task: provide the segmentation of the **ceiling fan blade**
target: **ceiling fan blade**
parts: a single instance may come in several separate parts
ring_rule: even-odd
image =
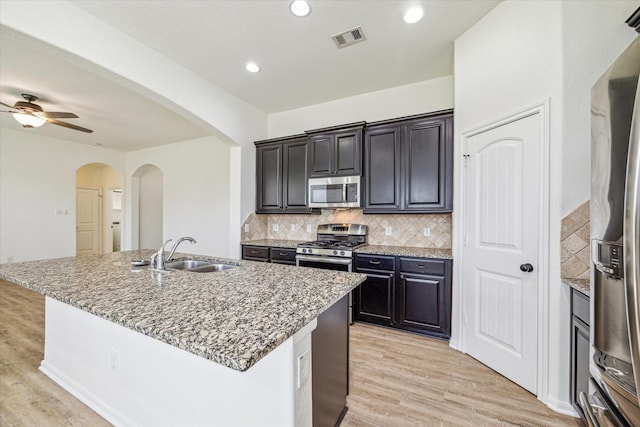
[[[58,120],[52,119],[47,119],[47,122],[56,125],[88,133],[92,133],[94,131],[89,129],[78,126],[64,122]]]
[[[0,102],[0,105],[10,108],[13,110],[15,110],[14,106],[9,105],[2,102]]]
[[[67,112],[42,112],[41,115],[46,118],[78,118],[78,116],[73,113]]]

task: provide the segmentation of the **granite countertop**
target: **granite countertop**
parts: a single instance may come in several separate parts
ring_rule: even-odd
[[[582,293],[587,296],[590,296],[590,280],[586,279],[580,279],[562,278],[562,282],[566,285],[581,292]]]
[[[428,248],[418,247],[393,246],[381,245],[366,245],[353,250],[357,253],[363,253],[396,256],[404,256],[428,258],[452,259],[452,253],[451,249]],[[291,248],[296,248],[296,245],[305,241],[291,240],[263,239],[264,240],[244,241],[241,245],[248,245],[272,247]]]
[[[452,253],[451,249],[426,248],[422,247],[389,246],[386,245],[365,245],[354,250],[354,252],[359,253],[396,256],[420,257],[425,258],[429,258],[452,259]]]
[[[244,241],[240,243],[243,245],[249,245],[270,247],[287,248],[296,248],[299,243],[306,242],[302,240],[291,240],[269,239],[261,239],[263,240]]]
[[[142,250],[37,261],[0,264],[0,278],[32,290],[133,330],[239,371],[245,371],[362,282],[367,277],[361,274],[201,256],[188,256],[192,258],[212,260],[238,266],[222,272],[208,273],[177,271],[161,273],[151,271],[148,267],[132,268],[131,261],[137,259],[149,259],[154,250]],[[178,254],[175,258],[184,258],[187,254]]]

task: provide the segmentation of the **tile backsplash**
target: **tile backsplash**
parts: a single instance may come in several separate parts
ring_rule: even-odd
[[[355,223],[368,225],[368,243],[372,245],[386,245],[450,249],[452,237],[452,214],[420,214],[364,215],[360,209],[344,210],[323,210],[320,215],[259,214],[251,213],[241,227],[242,241],[265,239],[300,240],[304,241],[315,240],[317,225],[327,223]],[[427,232],[425,237],[425,228]]]
[[[580,206],[562,220],[561,227],[561,277],[572,279],[589,279],[590,257],[590,204],[588,200]]]

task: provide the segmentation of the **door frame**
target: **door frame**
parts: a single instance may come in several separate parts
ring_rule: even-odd
[[[461,131],[457,147],[459,151],[454,157],[454,170],[461,171],[454,175],[459,179],[455,188],[454,212],[453,256],[456,261],[454,265],[452,305],[452,338],[449,345],[464,353],[465,339],[463,331],[464,312],[463,307],[464,280],[466,267],[465,250],[466,221],[467,175],[464,159],[468,139],[473,136],[533,115],[538,115],[541,140],[539,150],[541,169],[539,179],[539,198],[538,251],[539,267],[537,302],[537,399],[548,403],[549,347],[549,286],[551,282],[550,273],[549,227],[550,219],[550,165],[549,154],[550,150],[549,99],[547,98],[530,106],[515,111],[468,130]]]

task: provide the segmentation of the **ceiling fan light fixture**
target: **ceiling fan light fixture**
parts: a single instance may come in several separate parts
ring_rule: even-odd
[[[24,127],[29,128],[33,128],[42,126],[46,122],[45,118],[33,114],[21,113],[13,113],[12,115],[16,121],[20,123]]]
[[[405,22],[411,24],[416,23],[422,19],[424,15],[424,11],[421,7],[417,6],[416,7],[412,7],[406,10],[403,18]]]
[[[290,9],[291,13],[298,17],[303,17],[308,16],[311,10],[310,6],[307,1],[303,0],[295,0],[290,3]]]

